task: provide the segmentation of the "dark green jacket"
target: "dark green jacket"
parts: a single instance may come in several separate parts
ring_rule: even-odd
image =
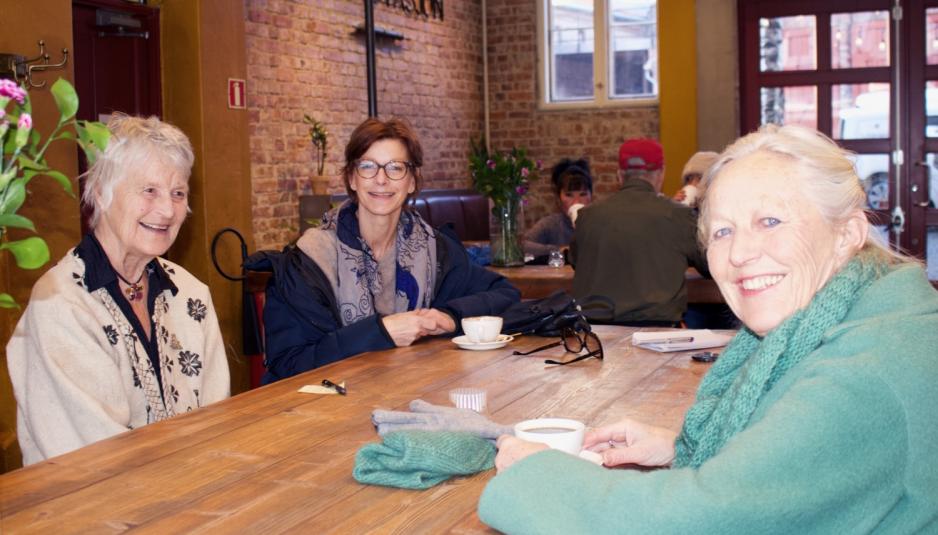
[[[571,246],[571,260],[576,268],[573,286],[574,297],[588,309],[590,317],[604,321],[619,323],[647,321],[679,322],[688,305],[685,272],[690,265],[705,275],[709,275],[704,254],[699,250],[696,239],[696,217],[690,209],[657,194],[649,183],[641,180],[628,180],[621,190],[606,200],[586,207],[579,212],[574,241]]]

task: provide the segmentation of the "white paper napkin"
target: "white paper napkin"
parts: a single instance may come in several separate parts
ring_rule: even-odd
[[[330,395],[338,395],[338,392],[334,388],[317,385],[305,385],[298,390],[298,392],[303,393],[313,394]],[[343,387],[346,385],[344,381],[338,384]]]
[[[668,352],[710,348],[724,346],[732,339],[732,335],[728,334],[715,333],[708,329],[699,330],[658,331],[650,332],[636,332],[632,337],[633,345],[659,352]]]

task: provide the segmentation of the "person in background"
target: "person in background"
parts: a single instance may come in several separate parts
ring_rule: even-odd
[[[345,149],[346,163],[343,174],[349,200],[325,217],[322,226],[307,230],[293,246],[289,246],[280,253],[266,251],[254,254],[245,265],[248,269],[274,272],[267,288],[264,315],[267,372],[263,380],[265,384],[368,351],[407,346],[423,337],[455,332],[463,316],[497,315],[520,300],[520,293],[503,277],[474,264],[455,235],[432,227],[406,204],[418,193],[422,180],[423,150],[413,130],[404,122],[395,118],[386,121],[370,118],[355,128]]]
[[[642,326],[678,326],[687,305],[685,271],[690,264],[707,277],[706,261],[698,246],[696,238],[696,217],[691,210],[659,195],[664,175],[664,160],[662,146],[652,139],[630,139],[621,145],[619,153],[619,192],[580,211],[570,253],[571,262],[575,268],[573,295],[588,313],[591,321]]]
[[[573,238],[575,219],[579,210],[592,202],[593,182],[588,162],[584,159],[577,160],[563,159],[554,166],[552,173],[552,180],[558,211],[541,218],[525,234],[525,253],[535,256],[542,256],[558,250],[566,249]]]
[[[674,196],[673,200],[691,208],[697,208],[699,196],[699,187],[702,177],[705,172],[717,159],[719,153],[708,151],[701,151],[696,153],[687,161],[682,172],[682,181],[684,185]]]
[[[26,466],[123,432],[202,407],[230,396],[229,370],[218,321],[208,288],[178,265],[158,257],[171,247],[188,212],[189,178],[194,156],[189,142],[180,130],[154,117],[146,119],[116,114],[108,124],[111,140],[88,172],[82,202],[91,209],[90,232],[35,284],[25,312],[7,346],[7,361],[17,403],[17,433]]]
[[[938,292],[930,285],[920,261],[897,254],[881,241],[865,214],[866,197],[849,155],[823,134],[802,127],[770,125],[731,144],[706,174],[699,232],[715,279],[728,303],[745,325],[704,377],[680,433],[629,420],[588,432],[583,446],[602,454],[604,466],[629,464],[670,468],[653,471],[611,470],[506,435],[499,439],[498,474],[487,486],[480,501],[479,517],[490,526],[508,533],[578,532],[697,533],[928,533],[938,530],[938,391],[934,384],[938,371]]]

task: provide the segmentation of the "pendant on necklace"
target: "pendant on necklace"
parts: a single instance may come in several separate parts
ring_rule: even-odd
[[[130,283],[130,286],[124,290],[126,296],[129,301],[134,301],[143,297],[143,286],[135,283]]]
[[[143,299],[143,285],[140,284],[148,270],[145,269],[138,278],[136,282],[131,282],[125,278],[118,272],[115,269],[115,273],[120,280],[129,287],[123,290],[128,301],[132,302],[138,299]]]

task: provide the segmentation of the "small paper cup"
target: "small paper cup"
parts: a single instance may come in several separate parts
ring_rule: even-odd
[[[469,409],[481,414],[485,411],[487,403],[487,395],[485,390],[477,388],[456,388],[449,392],[450,401],[458,408],[463,409]]]

